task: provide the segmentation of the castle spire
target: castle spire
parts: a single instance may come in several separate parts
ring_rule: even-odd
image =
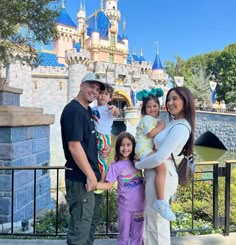
[[[104,5],[103,0],[100,0],[100,10],[103,10],[104,6],[103,8]]]
[[[61,8],[65,8],[65,2],[66,1],[62,0],[62,4]]]
[[[94,31],[97,32],[98,31],[97,18],[97,13],[95,13],[94,17],[95,15],[95,24]]]
[[[81,0],[80,3],[80,9],[78,10],[83,10],[83,2],[82,1],[84,0]]]
[[[123,33],[122,37],[123,39],[127,39],[126,26],[126,22],[124,18],[122,25],[123,29]]]
[[[152,70],[163,70],[164,68],[161,62],[161,60],[159,54],[159,43],[157,40],[154,44],[155,47],[156,45],[156,55],[155,60],[152,67]]]
[[[156,45],[156,54],[159,54],[159,44],[158,39],[154,44],[153,46],[155,47]]]

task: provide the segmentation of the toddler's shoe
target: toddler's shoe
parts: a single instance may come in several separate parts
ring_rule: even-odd
[[[93,192],[96,194],[100,194],[104,192],[104,190],[100,190],[98,189]]]
[[[176,216],[175,215],[171,209],[167,201],[165,200],[155,200],[153,204],[154,209],[164,218],[170,221],[172,221],[176,220]]]

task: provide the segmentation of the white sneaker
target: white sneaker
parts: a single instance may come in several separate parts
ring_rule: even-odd
[[[153,204],[154,209],[164,218],[170,221],[172,221],[176,220],[176,216],[175,215],[171,209],[167,201],[165,200],[155,200]]]

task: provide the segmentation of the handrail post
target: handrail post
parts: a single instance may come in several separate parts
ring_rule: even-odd
[[[224,234],[225,236],[229,236],[230,217],[230,191],[231,173],[231,162],[226,162],[226,166],[225,183],[225,219],[224,230]]]
[[[219,224],[219,214],[218,197],[218,189],[219,183],[218,185],[219,177],[219,164],[214,164],[213,167],[213,226],[215,229],[218,228]]]

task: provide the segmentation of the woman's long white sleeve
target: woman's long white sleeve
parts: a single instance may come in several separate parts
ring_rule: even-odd
[[[159,165],[163,162],[169,157],[171,156],[171,153],[179,154],[186,143],[189,137],[189,130],[187,126],[183,124],[175,124],[169,131],[166,136],[166,137],[159,148],[158,151],[153,154],[149,156],[148,156],[141,161],[135,163],[135,167],[138,169],[151,169]]]

